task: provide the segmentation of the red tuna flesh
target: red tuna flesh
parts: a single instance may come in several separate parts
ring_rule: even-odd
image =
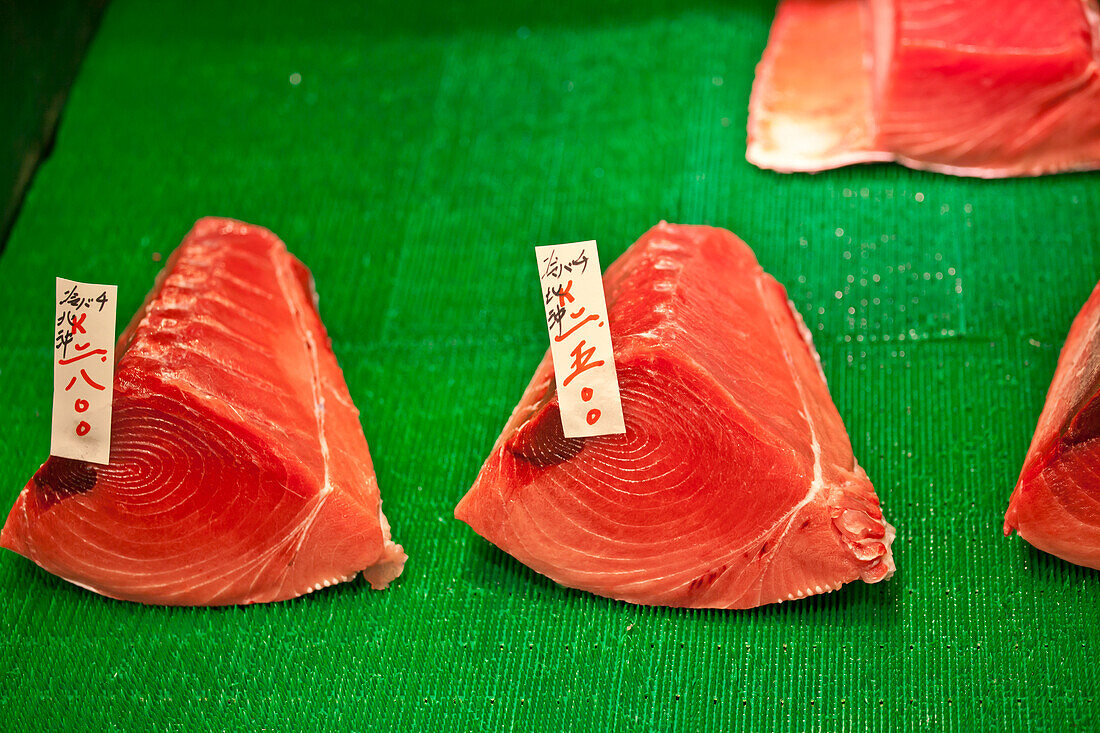
[[[1100,569],[1100,287],[1099,283],[1072,324],[1018,481],[1009,503],[1004,526],[1006,536],[1014,530],[1036,548],[1077,564]]]
[[[783,171],[817,171],[853,163],[892,160],[913,167],[957,175],[984,177],[1024,176],[1100,167],[1100,20],[1096,0],[981,0],[782,0],[757,75],[750,103],[748,159],[757,166]]]
[[[854,579],[876,582],[891,576],[893,530],[884,520],[872,484],[854,458],[846,430],[832,402],[807,330],[779,284],[762,270],[749,247],[730,232],[717,228],[661,224],[649,231],[608,269],[603,279],[627,430],[624,434],[567,440],[563,435],[550,356],[544,358],[471,489],[457,507],[455,516],[516,559],[563,585],[634,603],[690,607],[745,608],[826,592]]]
[[[401,572],[406,555],[391,541],[368,448],[354,407],[317,310],[311,274],[271,231],[231,220],[209,218],[199,221],[168,261],[147,300],[118,340],[110,465],[50,457],[22,490],[0,534],[0,543],[66,580],[106,596],[152,604],[185,605],[245,604],[289,599],[363,574],[374,587],[383,588]]]

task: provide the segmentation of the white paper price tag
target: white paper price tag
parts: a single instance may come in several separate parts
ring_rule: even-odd
[[[536,253],[564,436],[569,438],[626,433],[610,334],[600,264],[595,240],[570,244],[537,246]]]
[[[56,278],[56,311],[54,341],[54,379],[51,446],[51,455],[104,464],[109,463],[112,409],[115,342],[116,286],[81,283],[61,278]]]

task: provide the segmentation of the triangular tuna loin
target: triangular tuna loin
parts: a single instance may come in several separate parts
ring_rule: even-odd
[[[311,275],[272,232],[229,219],[201,219],[168,261],[147,300],[118,341],[110,465],[100,465],[50,457],[20,494],[0,534],[0,544],[25,556],[64,579],[109,597],[155,604],[184,605],[243,604],[287,599],[353,578],[360,570],[379,589],[401,573],[406,554],[391,541],[367,444],[317,309]]]
[[[958,175],[984,177],[1023,176],[1100,167],[1100,34],[1096,0],[982,0],[783,0],[778,9],[767,47],[757,71],[750,103],[747,158],[757,166],[783,171],[816,171],[859,162],[894,160],[911,167]]]
[[[876,583],[892,574],[892,528],[885,523],[872,485],[854,458],[847,433],[832,402],[807,331],[780,284],[762,271],[749,247],[727,230],[661,224],[649,231],[607,270],[604,281],[627,433],[569,440],[563,436],[551,360],[545,357],[470,490],[457,507],[455,516],[516,559],[563,585],[639,604],[693,607],[746,608],[825,592],[857,578]]]
[[[1100,569],[1100,289],[1098,285],[1072,324],[1018,481],[1009,503],[1004,528],[1006,536],[1014,530],[1035,547],[1074,563]]]

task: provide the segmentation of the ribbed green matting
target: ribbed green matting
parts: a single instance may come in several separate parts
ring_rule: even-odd
[[[1100,276],[1100,176],[1087,174],[984,183],[873,165],[804,177],[758,171],[744,161],[748,91],[775,6],[768,2],[482,3],[391,2],[303,8],[256,2],[150,3],[118,0],[110,7],[64,112],[55,152],[39,171],[0,265],[4,320],[0,335],[0,503],[7,507],[48,451],[53,275],[118,284],[122,322],[137,308],[167,254],[200,215],[226,215],[269,226],[313,269],[329,330],[372,449],[388,516],[411,558],[401,579],[381,594],[358,582],[271,607],[156,609],[107,600],[53,578],[14,553],[0,553],[0,728],[7,730],[661,730],[1062,730],[1100,727],[1100,577],[1001,536],[1002,516],[1071,320]],[[491,547],[451,517],[545,348],[532,245],[596,238],[606,264],[661,218],[725,226],[742,236],[783,284],[813,332],[834,397],[898,535],[894,580],[745,613],[632,607],[558,587]]]

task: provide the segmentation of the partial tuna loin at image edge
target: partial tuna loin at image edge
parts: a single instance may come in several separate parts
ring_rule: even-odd
[[[1100,164],[1100,21],[1096,0],[781,0],[753,85],[749,111],[747,159],[757,166],[782,172],[813,172],[856,163],[890,161],[947,174],[988,178],[1035,175],[1099,168]]]
[[[891,576],[893,528],[885,522],[873,486],[853,455],[847,432],[831,399],[808,332],[780,285],[762,270],[748,246],[730,232],[718,228],[661,224],[650,230],[607,269],[604,282],[627,434],[570,439],[563,437],[550,357],[544,358],[455,515],[477,533],[534,570],[563,585],[638,604],[719,608],[747,608],[832,591],[853,580],[875,583]]]
[[[188,605],[244,604],[284,600],[354,578],[361,571],[373,587],[383,588],[401,573],[406,555],[391,539],[364,433],[318,313],[311,274],[269,230],[227,219],[201,219],[169,259],[146,300],[118,341],[110,465],[50,457],[23,488],[0,534],[0,545],[23,555],[57,576],[105,596],[151,604]]]
[[[1004,530],[1006,535],[1014,531],[1035,547],[1072,563],[1100,569],[1100,287],[1099,283],[1073,322],[1061,352],[1051,385],[1005,517]]]

